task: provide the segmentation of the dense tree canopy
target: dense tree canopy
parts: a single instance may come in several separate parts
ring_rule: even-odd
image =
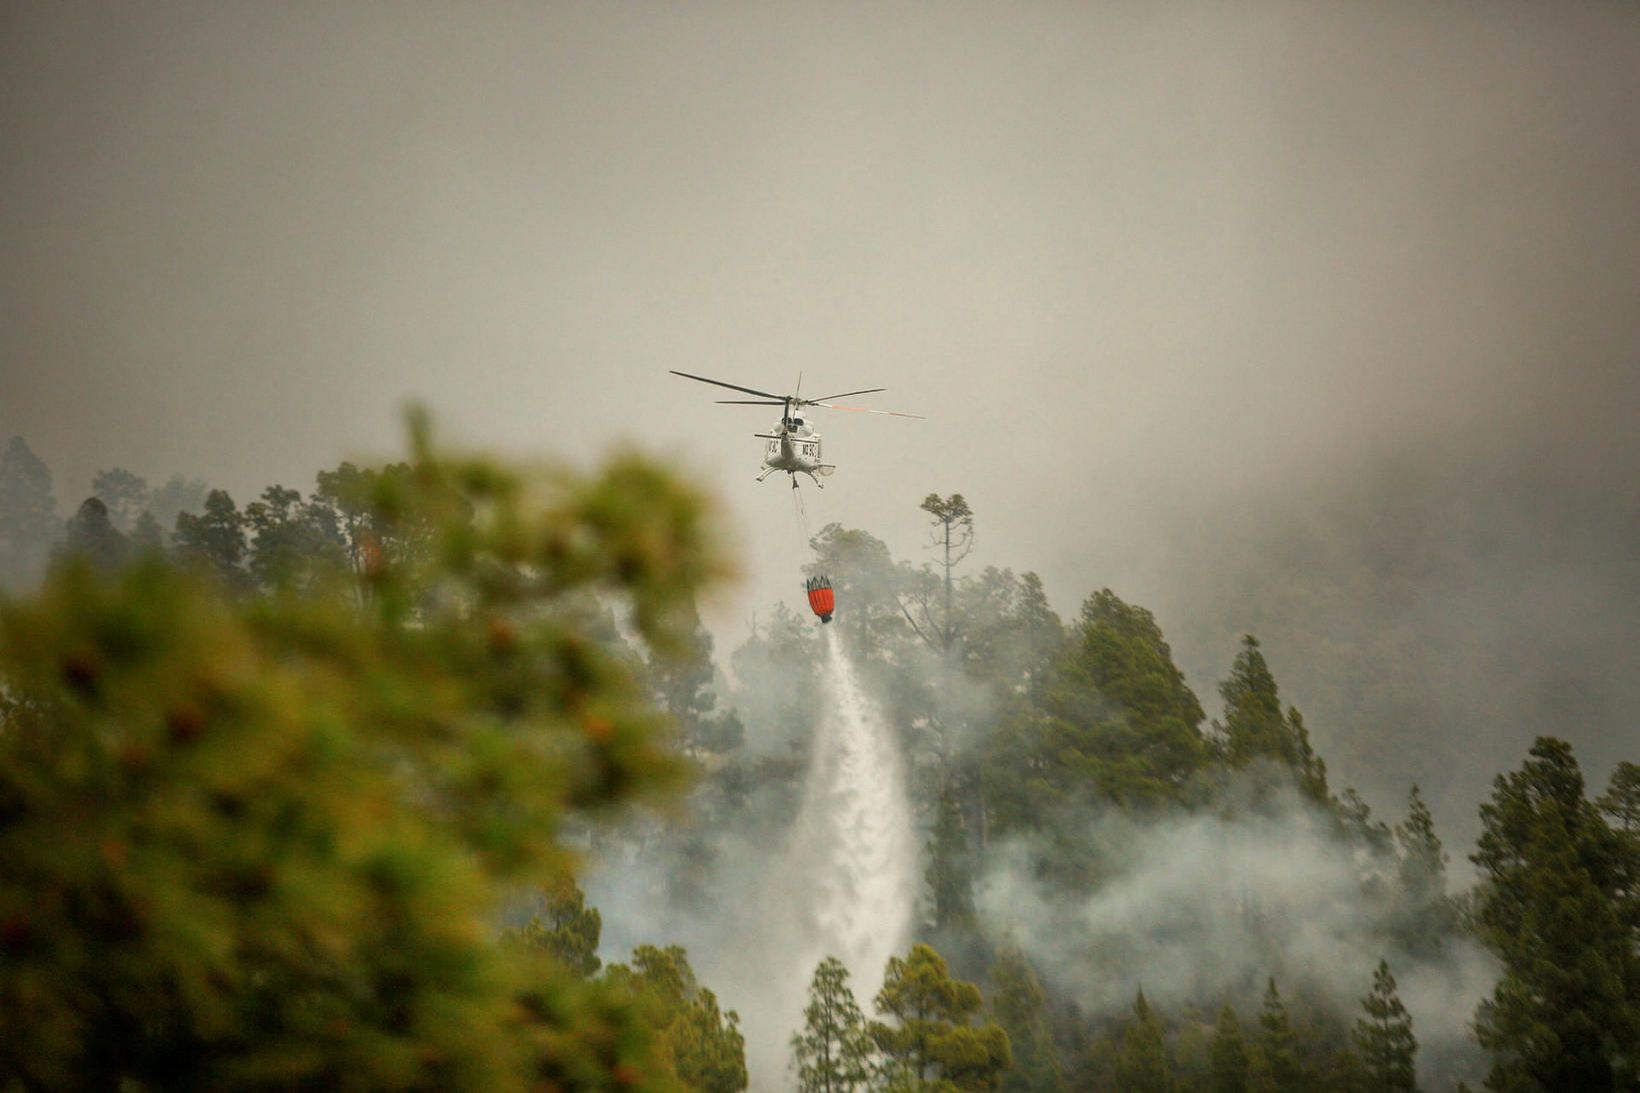
[[[819,627],[778,605],[719,666],[693,590],[720,570],[702,503],[640,460],[619,456],[596,475],[532,474],[417,449],[408,462],[321,471],[310,493],[272,484],[241,511],[227,493],[176,475],[157,490],[120,468],[103,472],[69,521],[55,515],[49,470],[15,439],[0,462],[0,577],[18,589],[57,557],[45,590],[0,609],[0,1007],[8,1021],[0,1071],[32,1086],[746,1089],[749,1079],[741,1025],[664,936],[608,967],[598,949],[608,920],[576,883],[577,856],[662,869],[665,909],[708,918],[749,891],[729,847],[779,847],[793,827],[825,686]],[[1483,809],[1475,889],[1449,892],[1448,856],[1418,786],[1392,829],[1350,788],[1332,796],[1321,757],[1253,636],[1234,651],[1211,728],[1153,613],[1102,588],[1065,627],[1035,575],[994,567],[959,573],[976,517],[959,493],[925,499],[938,565],[899,563],[872,533],[831,523],[813,538],[809,570],[833,577],[848,648],[905,757],[924,884],[910,953],[890,961],[867,1022],[836,959],[821,962],[791,1041],[791,1076],[802,1090],[1411,1089],[1483,1074],[1469,1047],[1418,1045],[1388,966],[1420,969],[1422,989],[1483,941],[1504,971],[1474,1020],[1496,1090],[1625,1089],[1635,1082],[1640,1025],[1640,767],[1622,762],[1593,802],[1566,744],[1542,739]],[[1016,944],[1010,885],[1035,884],[1062,909],[1092,907],[1145,862],[1121,840],[1205,816],[1220,824],[1279,819],[1324,834],[1349,881],[1360,937],[1385,954],[1369,994],[1290,955],[1287,919],[1265,917],[1256,887],[1207,910],[1255,963],[1238,978],[1182,998],[1179,978],[1088,947],[1076,914],[1034,921]],[[696,774],[686,812],[612,822],[614,806],[661,792]]]
[[[625,597],[638,632],[664,647],[676,600],[717,571],[696,498],[635,459],[534,484],[488,462],[445,460],[419,445],[407,490],[375,513],[388,528],[412,521],[437,543],[435,570],[376,569],[370,610],[338,598],[249,602],[225,598],[222,586],[150,559],[110,576],[70,559],[41,594],[0,608],[0,929],[6,973],[0,977],[0,1071],[33,1087],[399,1088],[670,1087],[669,1067],[616,987],[582,981],[559,962],[494,946],[489,925],[505,885],[566,879],[569,860],[553,838],[561,817],[656,792],[677,770],[658,743],[659,722],[620,662],[598,651],[554,605],[578,587]],[[214,562],[236,563],[232,501],[217,493],[198,523],[180,521],[185,547]],[[695,1065],[706,1014],[659,1038],[681,1074]]]
[[[897,1090],[993,1090],[1012,1059],[1007,1035],[997,1023],[971,1024],[980,1012],[984,1000],[977,985],[951,977],[945,959],[929,946],[917,944],[906,957],[890,957],[876,1001],[876,1010],[890,1021],[872,1023],[871,1034],[881,1055],[888,1087]]]
[[[1484,875],[1475,912],[1482,936],[1503,963],[1503,977],[1477,1016],[1477,1034],[1496,1060],[1487,1084],[1492,1089],[1575,1089],[1592,1091],[1627,1089],[1640,1077],[1634,1045],[1640,1042],[1640,913],[1631,894],[1640,859],[1585,796],[1582,774],[1568,744],[1554,738],[1539,738],[1521,770],[1496,778],[1492,800],[1481,808],[1484,830],[1472,859]]]

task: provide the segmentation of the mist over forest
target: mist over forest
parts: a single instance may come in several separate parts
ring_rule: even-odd
[[[0,23],[0,775],[0,1022],[0,1086],[745,1089],[1630,1089],[1640,1078],[1640,785],[1640,308],[1640,17],[1629,3],[1382,5],[705,6],[643,11],[556,6],[271,8],[86,2],[9,5]],[[730,406],[674,370],[776,393],[887,389],[843,401],[920,420],[811,409],[833,476],[754,481],[780,406]],[[811,612],[802,581],[828,577],[836,618]]]

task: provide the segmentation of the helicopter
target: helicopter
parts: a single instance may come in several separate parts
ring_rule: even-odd
[[[861,389],[815,399],[802,398],[800,394],[779,395],[675,370],[669,370],[671,374],[757,396],[757,400],[718,400],[720,404],[782,406],[782,417],[768,432],[752,434],[767,442],[764,458],[764,469],[757,479],[759,483],[777,471],[787,472],[793,489],[798,489],[797,473],[807,474],[818,488],[824,488],[819,478],[829,476],[835,471],[835,464],[822,462],[821,437],[802,415],[802,408],[809,406],[920,419],[924,415],[835,404],[832,399],[882,392],[885,388]],[[800,393],[801,375],[797,386]]]

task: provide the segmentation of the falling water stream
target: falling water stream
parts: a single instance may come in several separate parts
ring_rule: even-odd
[[[790,860],[803,863],[806,874],[801,897],[805,906],[805,982],[823,956],[837,956],[849,967],[856,996],[868,1012],[888,956],[902,949],[909,935],[916,888],[916,855],[901,758],[895,735],[864,692],[845,652],[838,626],[824,626],[827,662],[824,688],[831,702],[820,722]]]

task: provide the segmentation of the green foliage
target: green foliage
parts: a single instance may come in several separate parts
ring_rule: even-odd
[[[346,565],[343,542],[335,511],[320,502],[303,502],[298,491],[275,485],[266,488],[259,499],[246,507],[243,524],[250,534],[248,570],[265,588],[307,590],[338,580]]]
[[[1171,1093],[1174,1086],[1167,1059],[1160,1022],[1140,990],[1136,996],[1133,1019],[1124,1031],[1121,1052],[1117,1060],[1117,1079],[1121,1089],[1133,1093]]]
[[[960,539],[966,534],[970,534],[973,522],[973,512],[961,493],[942,498],[936,493],[929,493],[919,507],[930,515],[938,537],[943,542],[954,536]]]
[[[679,604],[675,627],[681,641],[672,655],[654,659],[648,666],[647,674],[657,692],[660,705],[671,714],[678,728],[680,741],[685,751],[695,755],[727,752],[739,746],[744,734],[743,726],[733,712],[718,708],[712,657],[713,639],[701,622],[695,603]]]
[[[1599,809],[1610,817],[1619,831],[1640,835],[1640,765],[1626,761],[1618,764],[1611,777],[1608,789],[1597,802]]]
[[[1620,841],[1620,853],[1629,864],[1626,881],[1619,882],[1623,904],[1628,910],[1628,919],[1634,929],[1640,934],[1640,765],[1626,761],[1618,764],[1611,777],[1607,792],[1598,799],[1597,804],[1602,813],[1610,817],[1613,828]]]
[[[936,804],[934,831],[926,848],[927,863],[925,878],[930,915],[929,928],[935,932],[973,927],[975,915],[973,900],[973,868],[962,814],[954,787],[948,784],[942,790]]]
[[[1503,962],[1503,978],[1476,1014],[1476,1033],[1494,1059],[1487,1086],[1497,1090],[1575,1089],[1596,1092],[1629,1088],[1639,1077],[1634,1045],[1640,1041],[1640,951],[1636,944],[1640,913],[1631,894],[1640,860],[1585,797],[1583,779],[1569,744],[1546,736],[1536,741],[1520,771],[1496,778],[1491,801],[1481,807],[1483,831],[1472,859],[1484,878],[1475,912],[1481,938]]]
[[[226,491],[212,490],[206,497],[202,512],[197,515],[185,512],[177,516],[173,540],[178,557],[203,572],[211,574],[228,590],[243,590],[249,583],[243,564],[247,548],[244,517]]]
[[[1007,1034],[993,1021],[976,1027],[970,1024],[984,1003],[977,985],[950,977],[944,958],[929,946],[918,943],[905,958],[891,957],[887,963],[883,985],[876,998],[876,1010],[894,1022],[873,1022],[869,1030],[883,1059],[883,1072],[888,1088],[895,1090],[994,1090],[1012,1059]]]
[[[1398,874],[1400,888],[1396,932],[1402,945],[1410,951],[1424,956],[1433,955],[1458,928],[1457,913],[1446,892],[1445,868],[1448,858],[1435,831],[1432,815],[1415,784],[1409,794],[1407,820],[1394,830],[1401,852]]]
[[[1365,1015],[1357,1020],[1353,1034],[1356,1057],[1359,1061],[1359,1093],[1416,1093],[1415,1060],[1417,1045],[1412,1029],[1411,1018],[1398,996],[1395,981],[1386,961],[1380,960],[1374,975],[1372,991],[1360,1001]]]
[[[925,613],[936,646],[947,659],[951,656],[956,638],[956,631],[953,607],[953,569],[971,552],[974,532],[972,510],[961,494],[953,494],[946,498],[930,493],[919,507],[930,516],[933,527],[932,544],[944,550],[940,561],[942,597],[942,608],[936,623],[929,613]]]
[[[1007,1034],[1013,1057],[1013,1064],[1003,1076],[1001,1089],[1009,1093],[1061,1093],[1066,1087],[1057,1048],[1049,1030],[1046,1013],[1046,992],[1018,946],[1005,945],[990,970],[992,988],[990,999],[991,1012],[997,1023]]]
[[[1211,1073],[1211,1087],[1214,1093],[1247,1093],[1249,1086],[1249,1061],[1247,1047],[1238,1018],[1231,1004],[1226,1002],[1219,1015],[1210,1049]]]
[[[372,573],[368,608],[338,597],[228,599],[219,585],[151,558],[113,576],[67,563],[37,598],[0,607],[0,1006],[0,1071],[30,1088],[672,1088],[652,1035],[618,989],[585,981],[544,954],[496,946],[490,928],[505,891],[566,883],[571,860],[554,839],[561,818],[659,793],[679,772],[656,740],[662,724],[623,663],[589,639],[562,605],[588,590],[625,599],[641,636],[662,648],[674,603],[721,569],[704,534],[701,501],[634,457],[620,457],[592,477],[563,472],[527,478],[483,460],[440,458],[419,437],[414,462],[370,516],[386,529],[423,528],[427,563],[414,568],[386,555]],[[178,520],[185,550],[233,564],[233,503],[219,493],[198,521]],[[703,1004],[666,1042],[681,1072],[722,1073],[698,1054],[714,1008]]]
[[[596,974],[602,965],[597,953],[602,927],[602,918],[597,908],[586,905],[584,894],[572,879],[566,878],[542,893],[542,907],[522,928],[504,933],[503,940],[509,944],[548,954],[582,979]]]
[[[84,501],[67,523],[63,540],[58,547],[57,556],[62,559],[75,559],[92,568],[105,573],[117,570],[129,560],[132,550],[129,540],[111,522],[107,507],[100,499],[93,497]]]
[[[56,515],[51,472],[20,436],[13,436],[0,459],[0,587],[22,588],[37,577],[61,527]]]
[[[875,1070],[875,1050],[863,1015],[849,987],[847,968],[835,957],[827,957],[817,966],[809,990],[809,1004],[805,1007],[803,1028],[792,1036],[791,1046],[799,1093],[856,1093],[867,1089]]]
[[[1225,721],[1217,727],[1223,739],[1227,757],[1233,767],[1242,767],[1258,759],[1269,759],[1291,770],[1300,789],[1315,801],[1328,801],[1325,765],[1313,751],[1303,719],[1295,707],[1283,714],[1278,688],[1255,636],[1246,635],[1229,677],[1219,685],[1225,712]]]
[[[1184,799],[1187,783],[1213,756],[1199,729],[1204,713],[1176,665],[1151,613],[1125,603],[1106,589],[1088,599],[1071,642],[1050,670],[1038,702],[1018,708],[989,741],[983,775],[999,831],[1029,830],[1048,824],[1058,806],[1096,801],[1142,806]]]
[[[714,993],[698,984],[683,948],[642,945],[635,949],[630,965],[616,964],[607,969],[605,980],[635,997],[657,1038],[668,1072],[687,1089],[699,1093],[735,1093],[746,1088],[748,1080],[744,1055],[744,1041],[735,1011],[721,1012]]]
[[[1370,807],[1354,788],[1350,786],[1333,802],[1333,810],[1346,836],[1371,859],[1386,860],[1393,854],[1395,842],[1394,834],[1388,824],[1374,819]]]
[[[1267,1066],[1272,1087],[1277,1093],[1299,1093],[1306,1088],[1306,1077],[1298,1058],[1296,1040],[1288,1012],[1272,977],[1267,980],[1267,988],[1259,1020],[1258,1047],[1263,1064]]]
[[[1045,679],[1048,667],[1061,651],[1066,637],[1063,624],[1048,603],[1039,575],[1028,572],[1017,576],[1010,570],[988,567],[974,577],[965,579],[957,588],[957,621],[962,669],[967,676],[991,686],[998,696],[1019,698],[1034,697]]]

